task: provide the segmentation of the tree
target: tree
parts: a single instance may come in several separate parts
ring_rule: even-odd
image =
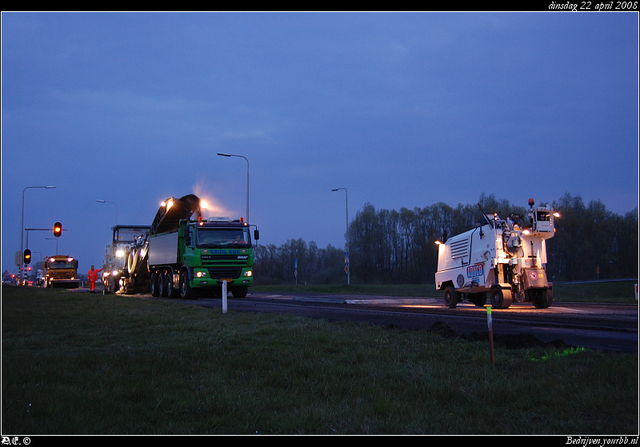
[[[422,208],[377,211],[371,203],[366,203],[349,224],[350,258],[352,283],[433,283],[437,266],[437,248],[434,240],[453,236],[471,229],[484,220],[478,204],[470,205],[458,204],[455,208],[441,202]],[[601,201],[591,201],[586,207],[581,197],[567,193],[552,204],[563,216],[555,220],[557,233],[546,242],[548,257],[547,272],[551,279],[567,281],[593,279],[605,279],[637,277],[638,261],[638,208],[622,216],[611,213]],[[294,261],[298,258],[298,282],[319,284],[344,283],[344,250],[330,246],[320,250],[314,242],[306,243],[301,239],[291,239],[279,247],[272,245],[257,247],[254,253],[255,259],[256,281],[261,284],[294,282]],[[528,207],[513,206],[507,201],[482,193],[478,202],[485,213],[498,213],[503,220],[512,214],[527,215]]]

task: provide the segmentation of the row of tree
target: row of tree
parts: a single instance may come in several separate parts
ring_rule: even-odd
[[[473,228],[482,218],[482,211],[489,213],[497,212],[503,219],[512,212],[525,216],[529,208],[513,206],[508,202],[483,193],[477,204],[452,207],[442,202],[423,208],[393,210],[377,209],[368,202],[349,224],[349,257],[352,283],[433,283],[437,265],[437,248],[435,241],[445,233],[452,236]],[[608,211],[601,201],[591,201],[586,206],[580,196],[573,196],[567,193],[560,200],[538,206],[550,205],[561,213],[562,217],[556,220],[556,236],[547,241],[548,258],[547,271],[551,278],[566,281],[638,277],[638,207],[623,216]],[[328,284],[345,282],[345,250],[329,245],[323,249],[313,242],[307,243],[301,239],[291,239],[278,248],[274,245],[259,246],[255,251],[255,265],[256,281],[261,284],[280,283],[294,283]]]
[[[263,284],[301,283],[320,284],[336,284],[345,282],[345,254],[344,249],[336,248],[329,244],[326,248],[319,248],[315,242],[306,243],[303,239],[292,239],[277,248],[274,244],[258,246],[254,251],[255,260],[254,269],[256,283]],[[298,262],[296,269],[296,258]]]

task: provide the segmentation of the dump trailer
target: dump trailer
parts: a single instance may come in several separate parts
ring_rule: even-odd
[[[71,288],[78,288],[81,284],[77,273],[78,265],[78,261],[72,257],[64,255],[55,255],[57,256],[46,257],[43,262],[42,283],[43,287],[48,288],[58,287]]]
[[[172,197],[163,201],[151,226],[146,240],[132,249],[129,259],[127,272],[122,280],[125,291],[150,291],[153,296],[180,296],[185,299],[196,296],[200,292],[213,296],[219,296],[222,290],[223,281],[227,282],[227,289],[236,297],[245,297],[249,287],[253,285],[253,252],[250,225],[241,219],[232,222],[229,218],[202,218],[199,198],[194,195],[188,195],[178,199]],[[260,237],[256,228],[253,233],[256,240]]]
[[[538,308],[547,308],[553,303],[553,286],[546,275],[546,240],[552,238],[555,232],[554,219],[558,214],[550,207],[534,207],[534,200],[529,199],[530,210],[526,217],[516,214],[510,214],[506,220],[502,220],[497,213],[486,215],[479,204],[484,220],[476,228],[439,242],[438,257],[438,269],[435,275],[436,289],[443,291],[444,303],[452,309],[465,298],[477,306],[485,306],[488,294],[492,308],[507,308],[514,302],[529,302]]]
[[[112,228],[112,236],[111,243],[105,247],[105,253],[103,265],[103,282],[106,292],[116,293],[120,288],[121,280],[125,274],[125,270],[129,268],[134,248],[145,243],[150,229],[149,225],[117,225]]]

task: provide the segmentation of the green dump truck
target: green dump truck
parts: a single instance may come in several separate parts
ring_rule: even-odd
[[[192,298],[198,295],[220,296],[224,280],[227,284],[227,289],[237,298],[245,297],[249,288],[253,285],[253,254],[251,225],[241,219],[233,221],[227,218],[203,218],[200,199],[194,195],[188,195],[178,199],[172,197],[162,202],[146,238],[130,251],[121,285],[126,293],[150,291],[153,296]],[[257,240],[260,236],[256,227],[253,232],[253,239]]]

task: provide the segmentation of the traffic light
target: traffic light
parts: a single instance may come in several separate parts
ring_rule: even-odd
[[[62,233],[62,226],[60,222],[56,222],[54,225],[53,232],[55,237],[60,237],[60,236]]]
[[[24,252],[23,261],[24,259],[24,264],[29,264],[31,261],[31,253],[30,249],[25,249]]]

